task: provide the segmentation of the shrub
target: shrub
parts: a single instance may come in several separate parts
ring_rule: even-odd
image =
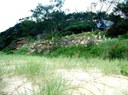
[[[92,46],[87,46],[87,47],[84,45],[80,45],[76,46],[78,45],[74,45],[72,46],[66,47],[62,47],[50,52],[48,55],[50,56],[57,57],[55,56],[60,56],[75,57],[86,57],[86,58],[90,57],[94,57],[99,55],[101,51],[100,52],[100,48]]]
[[[26,54],[28,51],[28,47],[26,46],[22,46],[21,48],[13,52],[16,54]]]
[[[115,39],[111,39],[106,41],[100,44],[102,45],[99,46],[102,51],[102,54],[101,55],[105,58],[114,59],[119,58],[119,59],[123,58],[127,58],[128,56],[127,57],[128,53],[128,47],[127,46],[128,40],[123,40]]]
[[[85,31],[90,31],[95,28],[95,25],[97,25],[93,22],[80,22],[78,23],[72,24],[68,26],[63,30],[66,32],[68,33],[66,34],[73,34],[73,33],[77,34],[83,32],[81,31],[87,32]]]
[[[120,35],[124,35],[124,34],[128,33],[128,20],[123,20],[114,25],[108,30],[107,35],[112,37],[116,37]]]
[[[128,58],[128,45],[127,47],[128,40],[111,39],[110,39],[108,40],[103,42],[98,45],[92,44],[94,45],[89,45],[91,44],[84,46],[86,45],[75,45],[67,47],[63,47],[54,49],[54,51],[49,52],[48,55],[51,56],[55,57],[58,56],[63,56],[74,57],[72,56],[83,57],[87,58],[90,57],[99,57],[113,59],[117,59]]]
[[[108,51],[109,56],[107,56],[111,59],[119,58],[120,59],[124,57],[123,54],[127,51],[125,47],[118,45],[120,44],[114,44],[116,45],[112,45],[110,48],[109,53]]]
[[[119,65],[121,74],[127,76],[128,76],[128,64],[124,63],[126,64],[123,63]]]

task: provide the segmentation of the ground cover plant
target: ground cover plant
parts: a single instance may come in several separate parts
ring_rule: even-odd
[[[63,95],[66,90],[67,92],[67,89],[72,89],[72,88],[69,83],[62,78],[62,75],[55,73],[56,71],[61,70],[72,70],[74,69],[78,70],[80,69],[87,72],[93,69],[97,69],[101,71],[104,75],[113,75],[111,74],[118,75],[122,75],[127,76],[128,74],[128,69],[127,58],[119,59],[115,59],[111,60],[107,58],[104,59],[99,57],[93,56],[88,57],[70,56],[63,56],[63,54],[58,55],[60,56],[54,57],[56,56],[48,57],[44,56],[28,55],[10,54],[6,54],[1,52],[0,55],[1,56],[0,59],[1,64],[0,65],[0,71],[1,80],[5,77],[16,76],[22,76],[26,77],[29,81],[31,81],[33,85],[38,84],[39,87],[37,91],[33,90],[32,93],[34,93],[34,95]],[[76,47],[80,49],[77,50],[82,50],[83,47],[82,46],[80,47]],[[74,47],[69,50],[71,50],[76,51]],[[107,44],[111,44],[111,40],[110,42],[106,42]],[[3,83],[0,81],[1,86],[3,86]],[[66,51],[67,54],[71,54],[68,52]],[[61,51],[61,53],[65,53],[63,52]],[[89,53],[91,52],[93,51],[89,51]],[[113,41],[116,42],[116,40]],[[95,52],[96,54],[98,53],[96,52]],[[97,47],[92,47],[95,48]]]

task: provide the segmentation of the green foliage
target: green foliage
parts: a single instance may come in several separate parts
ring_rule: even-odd
[[[16,69],[20,72],[27,72],[27,74],[32,75],[32,73],[34,77],[35,76],[39,73],[40,69],[40,64],[37,64],[36,62],[36,64],[32,62],[30,62],[25,65],[23,65],[20,67]],[[20,70],[19,68],[21,68],[25,70]]]
[[[111,46],[109,51],[108,54],[110,56],[107,56],[111,59],[118,58],[119,59],[123,58],[125,53],[128,53],[128,48],[127,50],[126,46],[123,46],[118,43],[119,44],[116,44]]]
[[[126,34],[128,31],[128,26],[127,28],[128,22],[128,0],[124,0],[123,2],[117,4],[115,8],[114,7],[114,12],[109,16],[111,20],[115,21],[114,22],[114,25],[108,30],[107,35],[113,37],[117,37],[117,36]],[[114,14],[118,14],[119,15],[114,15]]]
[[[44,79],[40,89],[39,88],[39,92],[35,95],[63,95],[64,92],[67,88],[68,90],[68,85],[66,81],[64,79],[63,80],[61,76],[55,75],[51,75],[53,76],[48,77],[45,79]]]
[[[107,35],[112,37],[116,37],[120,35],[126,35],[124,34],[128,33],[128,29],[127,24],[128,26],[128,20],[123,20],[119,22],[114,25],[108,30]]]
[[[15,26],[8,29],[2,33],[0,33],[0,42],[1,46],[0,44],[0,50],[4,49],[4,48],[8,47],[8,45],[12,44],[10,43],[20,38],[30,36],[35,36],[40,33],[38,32],[35,34],[34,34],[37,30],[36,31],[34,30],[36,25],[35,26],[35,22],[33,21],[25,20],[27,21],[24,21],[15,25]]]
[[[128,39],[128,31],[126,34],[118,36],[119,39]]]
[[[29,48],[28,46],[23,46],[17,50],[14,51],[15,54],[26,54],[28,52]]]
[[[107,19],[108,14],[107,13],[106,11],[98,11],[96,17],[95,15],[95,19],[101,20],[102,19]]]
[[[76,57],[89,57],[87,58],[94,56],[92,57],[97,56],[98,56],[99,52],[100,52],[99,48],[96,48],[92,46],[85,47],[87,46],[82,45],[78,46],[74,45],[73,46],[67,47],[63,47],[56,49],[58,50],[51,51],[50,56],[54,56],[52,57],[58,56],[62,56],[60,55],[71,57],[75,56]]]
[[[127,76],[128,76],[128,64],[127,63],[123,63],[119,65],[121,74]]]
[[[66,34],[73,34],[73,33],[77,34],[83,32],[90,31],[95,28],[95,25],[97,25],[93,22],[78,22],[80,23],[75,23],[74,25],[74,23],[71,25],[67,26],[64,30],[65,31],[69,32]]]
[[[114,11],[121,14],[121,15],[124,15],[125,17],[128,18],[128,0],[124,0],[123,2],[117,4],[117,6],[116,6]],[[122,13],[122,14],[121,13]]]
[[[18,66],[16,66],[16,70],[17,74],[23,74],[27,76],[29,78],[35,78],[41,74],[45,74],[42,72],[42,69],[44,69],[40,63],[31,61],[25,64],[22,64]]]
[[[127,59],[118,60],[120,59],[113,60],[103,59],[102,58],[98,56],[94,58],[92,57],[87,58],[83,57],[84,58],[75,56],[71,58],[72,57],[65,57],[61,55],[62,56],[57,57],[49,58],[42,56],[41,57],[39,56],[21,55],[14,55],[16,54],[10,55],[2,54],[0,60],[0,61],[4,63],[2,63],[1,62],[0,67],[6,66],[10,66],[15,65],[13,66],[17,68],[14,69],[16,70],[12,69],[8,72],[7,71],[7,69],[3,69],[7,72],[4,72],[4,74],[11,74],[12,76],[12,73],[17,75],[24,75],[28,78],[33,80],[38,79],[36,80],[41,80],[48,81],[49,78],[49,83],[51,79],[52,77],[54,81],[54,72],[59,69],[68,69],[81,68],[86,70],[90,69],[97,68],[102,71],[106,74],[121,74],[122,69],[124,72],[128,70],[126,68],[127,64]],[[56,76],[55,75],[55,79],[60,80],[57,82],[62,81],[60,77]],[[48,82],[48,84],[46,83],[45,85],[50,85]],[[47,91],[46,89],[47,87],[44,89]],[[19,64],[16,63],[18,62]],[[44,86],[43,84],[42,86]],[[86,51],[85,52],[86,54]]]
[[[128,20],[123,20],[114,25],[108,30],[107,35],[112,37],[116,37],[120,35],[124,35],[124,34],[128,33],[128,29],[127,24],[128,26]]]
[[[69,47],[65,47],[57,48],[53,51],[51,51],[48,55],[55,57],[58,56],[62,56],[60,55],[71,57],[75,56],[80,57],[87,57],[85,58],[94,57],[99,57],[113,59],[117,59],[128,58],[128,45],[127,47],[128,40],[121,40],[115,39],[112,39],[105,41],[98,45],[90,44],[92,45],[88,44],[84,46],[85,45],[77,45],[79,46],[74,45]]]
[[[128,40],[123,40],[115,39],[112,39],[108,40],[100,44],[99,47],[101,50],[102,51],[101,54],[103,58],[116,59],[127,58],[128,56],[127,57],[128,51],[128,47],[127,46]]]

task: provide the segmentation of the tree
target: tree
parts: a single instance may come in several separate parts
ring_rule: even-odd
[[[50,12],[53,11],[54,6],[52,5],[43,6],[42,4],[38,4],[36,8],[33,10],[31,10],[32,14],[32,18],[33,18],[37,21],[35,22],[40,22],[45,20],[43,19],[48,19],[49,17]]]
[[[124,0],[122,3],[118,3],[116,7],[115,8],[114,12],[116,12],[116,14],[120,14],[118,15],[125,17],[123,18],[128,19],[128,0]]]
[[[56,9],[59,11],[61,11],[61,9],[63,6],[65,0],[50,0],[50,1],[55,3]]]
[[[116,37],[120,35],[124,35],[124,34],[128,33],[128,26],[127,28],[128,22],[128,0],[126,0],[122,2],[117,4],[117,5],[114,10],[112,15],[111,16],[111,17],[115,23],[114,24],[108,31],[107,33],[109,36]]]
[[[32,17],[32,19],[33,17],[35,21],[36,20],[38,22],[44,21],[44,19],[49,19],[50,17],[49,16],[52,12],[56,11],[60,11],[61,13],[61,7],[63,6],[64,2],[64,0],[50,0],[51,4],[49,5],[42,5],[41,3],[37,5],[35,9],[30,11],[32,12]],[[52,3],[53,3],[53,4],[52,5]]]
[[[39,4],[38,5],[34,10],[31,10],[33,19],[36,20],[37,24],[38,22],[40,27],[42,30],[41,26],[42,26],[44,31],[45,31],[46,34],[53,36],[53,34],[61,34],[57,32],[63,29],[62,28],[65,26],[65,14],[61,9],[62,5],[63,7],[64,1],[65,0],[51,0],[51,4],[46,6],[45,5]]]
[[[91,4],[91,9],[93,12],[97,12],[95,13],[97,14],[95,18],[98,20],[96,21],[101,21],[103,19],[107,19],[108,15],[112,9],[114,5],[115,7],[116,3],[120,1],[121,0],[116,1],[118,0],[99,0],[99,3],[94,2],[92,3]],[[98,9],[98,10],[97,11],[97,9]]]

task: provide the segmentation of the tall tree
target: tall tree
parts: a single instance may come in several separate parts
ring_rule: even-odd
[[[38,22],[44,21],[44,19],[48,19],[49,17],[50,12],[53,11],[54,6],[52,5],[43,6],[42,4],[38,4],[36,8],[33,10],[31,10],[32,14],[32,18],[33,18]]]
[[[114,12],[115,12],[120,15],[124,17],[126,19],[128,19],[128,0],[124,0],[122,3],[118,3],[116,7],[115,8]]]
[[[50,14],[55,11],[60,11],[61,13],[61,7],[63,6],[64,2],[64,0],[50,0],[51,4],[52,3],[54,4],[46,5],[42,5],[41,3],[37,5],[35,9],[30,11],[32,12],[32,18],[34,18],[34,20],[38,21],[36,22],[44,21],[44,19],[49,19],[50,18]]]

